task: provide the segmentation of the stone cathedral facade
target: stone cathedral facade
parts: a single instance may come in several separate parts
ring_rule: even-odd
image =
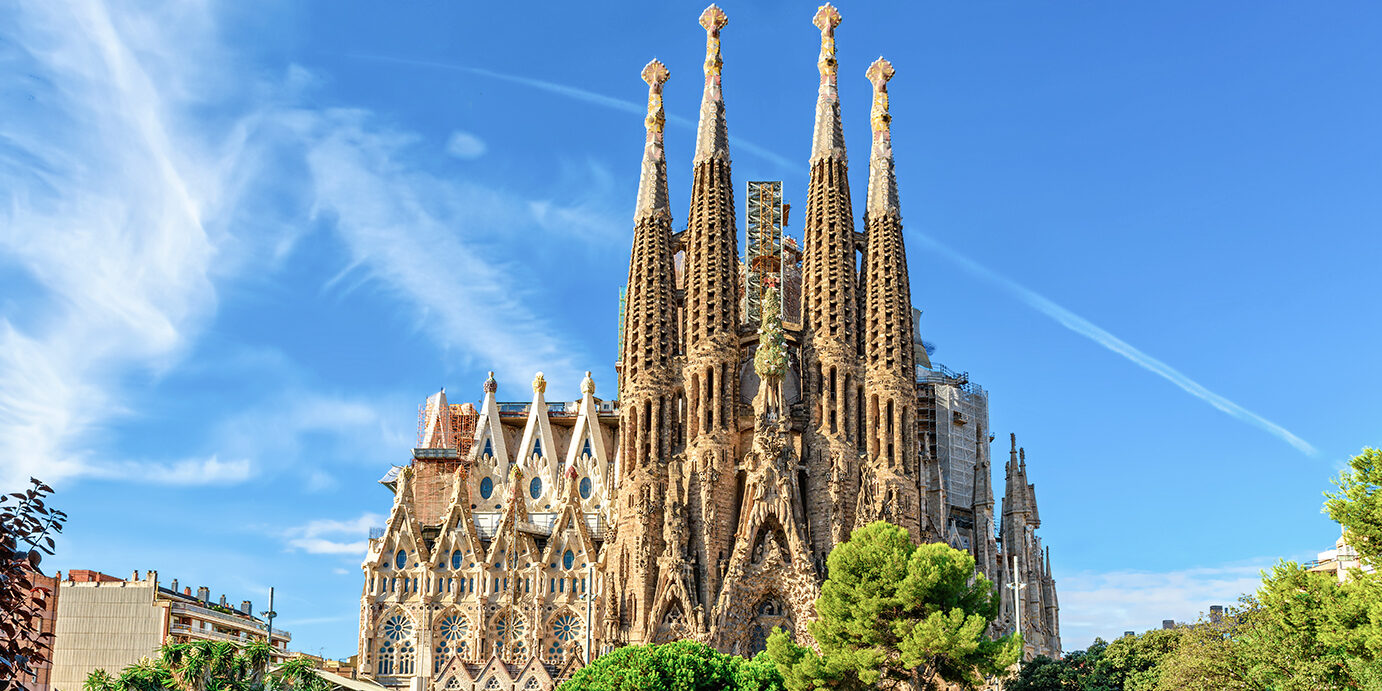
[[[707,34],[703,94],[691,171],[692,193],[685,228],[675,231],[669,203],[662,90],[670,71],[656,59],[643,69],[649,103],[621,335],[617,401],[602,400],[588,371],[575,401],[548,402],[541,372],[527,401],[502,402],[492,373],[479,404],[452,404],[443,391],[426,400],[411,461],[380,480],[395,494],[387,525],[370,535],[360,613],[359,672],[387,686],[413,689],[547,689],[596,656],[617,646],[691,638],[742,656],[760,651],[775,625],[806,641],[829,552],[857,527],[882,519],[904,526],[918,541],[944,541],[968,551],[1004,596],[993,633],[1011,632],[1020,620],[1030,654],[1060,654],[1058,603],[1023,451],[1012,441],[1001,514],[995,517],[986,391],[928,359],[913,310],[891,140],[888,83],[895,70],[881,57],[864,72],[873,87],[867,197],[857,230],[850,192],[834,44],[840,14],[827,3],[813,17],[822,40],[802,246],[788,242],[778,281],[770,280],[753,323],[742,314],[742,272],[721,72],[720,34],[727,16],[713,4],[699,18]]]

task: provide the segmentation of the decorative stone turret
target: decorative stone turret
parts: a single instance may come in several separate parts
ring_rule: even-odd
[[[866,256],[864,286],[865,293],[864,336],[866,432],[864,450],[868,461],[860,494],[858,525],[883,519],[908,529],[914,541],[921,542],[929,536],[946,536],[947,525],[923,525],[926,478],[917,444],[915,372],[912,342],[912,312],[906,258],[893,167],[887,82],[895,74],[891,63],[880,57],[865,72],[873,87],[872,127],[873,141],[870,159],[869,195],[865,216],[868,250]]]
[[[803,359],[802,389],[809,406],[810,421],[807,432],[807,512],[813,549],[821,568],[832,546],[846,539],[853,526],[859,483],[859,438],[863,425],[859,403],[863,387],[858,364],[858,289],[856,277],[856,244],[838,96],[834,33],[841,20],[839,12],[828,3],[820,7],[812,22],[821,31],[821,47],[818,65],[820,80],[815,116],[810,175],[804,225],[805,240],[802,285]]]
[[[738,244],[730,158],[721,82],[720,33],[728,21],[724,12],[712,3],[699,17],[707,36],[703,90],[693,166],[693,185],[685,240],[684,361],[682,377],[686,415],[684,481],[688,491],[689,531],[697,537],[692,557],[707,568],[696,595],[701,602],[713,601],[719,590],[722,568],[731,548],[738,429],[739,347]]]
[[[666,161],[662,143],[665,118],[661,93],[670,71],[656,59],[643,68],[642,77],[649,84],[647,130],[636,215],[628,288],[620,392],[619,510],[614,542],[607,549],[606,568],[619,577],[608,579],[604,605],[606,626],[602,636],[609,643],[642,643],[656,584],[656,557],[662,550],[661,523],[645,520],[648,515],[661,515],[666,488],[666,464],[671,454],[670,424],[674,413],[676,314],[672,281],[671,218],[667,205]]]

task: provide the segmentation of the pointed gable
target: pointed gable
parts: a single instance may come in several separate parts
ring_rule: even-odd
[[[495,511],[502,501],[503,488],[507,478],[512,457],[509,453],[508,446],[495,397],[498,386],[491,371],[484,385],[484,397],[476,424],[474,437],[469,456],[469,470],[467,480],[467,488],[471,506],[478,511]]]
[[[600,424],[598,406],[594,398],[595,386],[588,370],[582,384],[582,399],[579,404],[577,420],[574,426],[566,456],[565,467],[569,480],[562,486],[562,500],[573,494],[578,498],[581,513],[596,513],[602,508],[603,500],[607,496],[606,473],[611,460],[608,454],[606,439]]]
[[[524,472],[524,485],[521,493],[531,512],[550,512],[557,503],[557,486],[560,475],[560,467],[557,461],[559,451],[552,431],[548,408],[545,398],[546,382],[542,373],[538,372],[533,383],[534,396],[515,462]]]
[[[425,404],[423,412],[424,420],[423,432],[419,441],[419,448],[446,448],[454,446],[451,411],[444,389],[428,398]]]

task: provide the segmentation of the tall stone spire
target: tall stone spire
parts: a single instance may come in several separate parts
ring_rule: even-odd
[[[662,94],[664,84],[670,76],[669,71],[661,61],[653,60],[646,65],[642,72],[642,77],[649,86],[647,114],[645,118],[646,138],[635,212],[635,222],[659,212],[668,213],[668,196],[665,152],[663,142],[665,119]]]
[[[881,57],[868,68],[866,75],[873,86],[873,101],[871,111],[872,144],[870,158],[870,170],[866,215],[881,216],[890,213],[900,213],[891,141],[891,121],[887,83],[894,75],[894,69],[890,62]]]
[[[676,336],[676,312],[673,279],[671,217],[668,208],[662,133],[664,120],[661,93],[669,74],[665,66],[654,59],[641,73],[649,88],[647,131],[638,197],[627,292],[620,380],[620,476],[617,480],[622,496],[630,497],[627,504],[621,504],[607,566],[621,575],[605,594],[605,638],[610,641],[640,643],[646,630],[657,577],[653,558],[662,551],[661,527],[643,519],[646,515],[661,515],[666,491],[666,464],[672,453],[669,427],[674,411]]]
[[[861,489],[858,444],[864,428],[862,412],[863,383],[860,375],[857,313],[859,297],[856,272],[857,251],[837,90],[837,65],[835,57],[835,30],[841,20],[839,12],[828,3],[819,8],[812,21],[821,32],[820,79],[804,227],[804,248],[802,270],[803,378],[802,393],[811,417],[807,432],[808,515],[812,545],[821,561],[834,545],[845,540],[852,530]]]
[[[720,53],[720,31],[728,22],[726,14],[717,6],[713,4],[704,10],[700,17],[700,23],[707,33],[706,56],[704,66],[705,83],[697,130],[697,141],[693,162],[698,164],[707,159],[715,157],[728,159],[728,139],[721,82],[721,72],[723,64]]]
[[[881,57],[865,73],[873,86],[872,131],[869,196],[865,217],[868,249],[863,280],[865,299],[863,345],[865,360],[865,392],[867,411],[865,455],[870,460],[864,472],[877,476],[881,492],[884,480],[890,484],[888,501],[879,503],[870,520],[885,519],[908,528],[916,539],[945,537],[946,525],[922,526],[917,518],[922,515],[928,480],[939,482],[940,478],[928,478],[923,471],[916,435],[916,398],[911,303],[904,243],[895,193],[875,196],[875,186],[892,187],[892,163],[886,83],[893,75],[892,65]],[[937,506],[936,515],[945,516]]]
[[[842,128],[837,86],[838,67],[835,55],[834,31],[841,21],[841,16],[835,8],[828,3],[819,8],[812,21],[821,32],[821,47],[818,62],[820,80],[813,135],[811,162],[828,157],[837,158],[843,162],[847,160]]]
[[[682,379],[687,414],[686,469],[691,532],[697,536],[694,558],[707,566],[708,577],[699,582],[701,602],[713,602],[720,588],[721,570],[716,566],[728,558],[732,547],[735,498],[739,342],[738,253],[735,210],[721,80],[720,32],[727,23],[726,13],[712,3],[699,17],[707,36],[703,94],[693,168],[693,180],[687,229],[684,234],[685,264],[684,297],[684,361]]]

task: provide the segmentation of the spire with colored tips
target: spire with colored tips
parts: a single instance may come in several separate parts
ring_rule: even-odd
[[[871,115],[872,145],[870,157],[870,172],[866,213],[870,215],[880,215],[899,212],[899,206],[890,131],[889,96],[886,83],[894,76],[895,71],[890,62],[881,57],[866,70],[866,76],[872,84],[873,92]]]
[[[697,163],[713,157],[728,157],[728,139],[721,85],[721,71],[723,63],[720,52],[720,31],[727,23],[727,15],[716,5],[712,4],[702,12],[699,22],[707,32],[706,55],[704,66],[705,83],[697,131],[697,141],[693,162]]]
[[[668,213],[668,198],[665,151],[663,141],[665,118],[662,95],[663,85],[669,78],[670,72],[664,64],[657,60],[651,60],[640,74],[649,87],[647,113],[645,120],[646,138],[634,221],[660,212]]]
[[[835,28],[841,23],[841,16],[837,9],[828,3],[819,8],[813,19],[813,23],[821,32],[821,45],[818,63],[820,82],[813,135],[811,162],[824,157],[835,157],[843,161],[847,158],[842,129],[837,86],[838,66],[835,55]]]

